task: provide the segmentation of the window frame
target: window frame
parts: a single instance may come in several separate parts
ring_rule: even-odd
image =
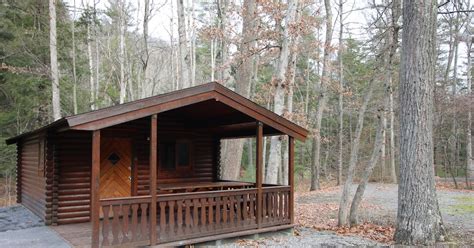
[[[194,147],[193,142],[189,139],[159,139],[157,147],[158,151],[157,152],[158,157],[157,162],[158,160],[158,169],[159,175],[174,176],[188,176],[193,174],[194,160]],[[174,143],[174,168],[165,168],[162,166],[160,166],[160,143]],[[189,163],[185,166],[178,164],[178,144],[187,144],[189,152],[188,153],[188,159]]]

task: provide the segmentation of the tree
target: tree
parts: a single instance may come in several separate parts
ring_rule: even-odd
[[[435,79],[436,47],[437,0],[428,1],[418,0],[403,0],[403,22],[400,77],[400,171],[398,195],[397,227],[394,238],[396,243],[406,245],[432,245],[439,240],[443,240],[444,229],[437,198],[435,186],[433,163],[433,96]]]
[[[255,57],[254,52],[256,44],[256,19],[256,2],[252,0],[245,0],[242,9],[242,17],[243,21],[242,26],[242,40],[239,44],[238,59],[236,66],[236,70],[235,91],[245,97],[249,97],[251,90],[251,81],[254,75],[253,68],[255,61]],[[243,150],[243,141],[239,139],[237,140],[230,140],[224,141],[222,155],[222,177],[225,179],[237,180],[238,178],[241,167],[241,163]]]
[[[60,92],[59,85],[59,73],[57,55],[57,48],[56,25],[56,0],[49,0],[49,5],[50,27],[50,59],[51,69],[52,91],[52,101],[53,119],[56,120],[61,118]]]
[[[181,87],[179,88],[186,88],[190,87],[190,82],[189,75],[190,77],[189,68],[189,62],[190,58],[188,50],[187,38],[185,20],[185,15],[184,0],[177,0],[178,25],[179,45],[178,53],[179,53],[179,77],[178,83]]]
[[[125,77],[125,46],[126,24],[126,13],[125,0],[119,0],[118,10],[119,12],[118,26],[119,30],[119,61],[120,71],[119,86],[120,86],[119,103],[121,104],[125,102],[127,83]]]
[[[273,110],[276,114],[281,115],[283,114],[285,98],[285,90],[287,83],[287,73],[289,53],[289,43],[290,25],[295,21],[296,11],[298,0],[290,0],[288,3],[288,8],[284,26],[282,32],[282,37],[280,53],[279,54],[278,65],[272,82],[275,89],[274,98],[274,106]],[[266,178],[266,182],[272,184],[276,184],[278,177],[278,170],[281,166],[281,138],[277,136],[272,136],[270,143],[270,154],[268,162]]]
[[[338,106],[339,115],[338,146],[339,144],[338,150],[338,154],[337,177],[337,185],[341,185],[342,179],[343,155],[343,138],[344,134],[343,131],[344,123],[343,125],[344,117],[343,107],[344,87],[344,76],[343,78],[344,71],[342,55],[343,49],[343,36],[344,22],[343,15],[344,15],[343,8],[343,0],[339,0],[339,42],[338,54],[339,70],[339,83]]]
[[[326,14],[326,32],[324,45],[323,64],[321,76],[319,86],[319,98],[318,104],[315,115],[315,132],[313,140],[313,156],[311,168],[311,185],[310,190],[316,190],[320,188],[319,181],[320,166],[321,136],[321,126],[323,114],[325,108],[329,97],[327,91],[328,85],[330,78],[329,73],[331,49],[331,43],[333,32],[332,12],[331,7],[331,0],[325,0],[324,2]]]

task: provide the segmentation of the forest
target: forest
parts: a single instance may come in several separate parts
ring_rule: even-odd
[[[430,143],[433,147],[425,172],[432,170],[434,174],[427,182],[441,181],[452,183],[456,189],[470,189],[474,178],[474,164],[472,140],[472,117],[474,102],[472,83],[473,4],[468,0],[454,0],[426,1],[424,21],[407,16],[416,12],[415,1],[389,0],[352,1],[348,0],[241,0],[237,1],[215,0],[204,1],[186,0],[2,0],[0,5],[0,167],[5,205],[14,204],[16,148],[5,144],[5,139],[43,126],[60,118],[215,81],[311,131],[307,142],[297,142],[295,149],[295,177],[301,191],[317,191],[329,185],[342,187],[338,213],[338,225],[357,224],[357,209],[362,200],[365,187],[369,182],[397,184],[410,179],[405,174],[415,173],[400,165],[408,161],[412,143],[401,142],[420,131],[409,124],[415,122],[429,135],[422,144]],[[255,139],[224,140],[221,152],[222,178],[255,181]],[[288,137],[273,136],[264,138],[264,182],[269,183],[285,183],[288,179]],[[413,84],[402,85],[404,79],[410,82],[410,76],[426,79],[428,97]],[[411,117],[411,105],[429,116],[427,125]],[[404,57],[420,58],[428,63],[419,62],[414,68],[422,71],[415,76]],[[394,235],[396,240],[409,240],[401,230]],[[352,184],[359,184],[354,199],[349,189]],[[424,243],[416,238],[405,244]],[[405,21],[416,26],[406,30]],[[423,32],[432,29],[433,34]],[[399,194],[404,186],[400,183]]]

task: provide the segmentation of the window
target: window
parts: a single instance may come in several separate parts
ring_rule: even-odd
[[[190,142],[178,141],[164,141],[159,143],[159,148],[158,152],[159,160],[159,165],[160,169],[169,171],[173,171],[177,169],[189,168],[191,165],[191,146]]]

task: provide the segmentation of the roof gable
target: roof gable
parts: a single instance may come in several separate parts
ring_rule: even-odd
[[[205,101],[212,100],[218,101],[247,115],[283,133],[287,134],[300,140],[304,140],[308,134],[307,130],[263,107],[215,82],[214,82],[151,97],[106,108],[77,115],[66,117],[60,120],[67,122],[69,129],[76,130],[97,130],[119,124],[182,107]],[[19,136],[7,140],[7,143],[14,143]]]

